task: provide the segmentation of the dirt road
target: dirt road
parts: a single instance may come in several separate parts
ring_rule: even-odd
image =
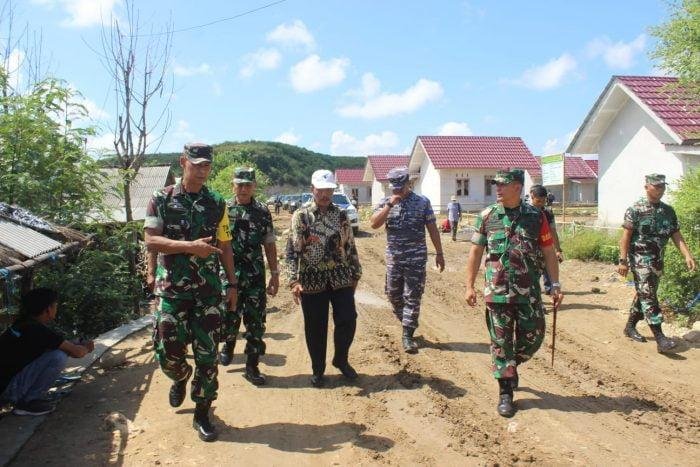
[[[262,371],[268,375],[268,385],[257,389],[241,377],[243,357],[238,355],[230,367],[220,367],[220,397],[215,403],[214,420],[220,429],[220,442],[209,444],[200,442],[191,426],[192,401],[175,410],[166,401],[170,383],[158,369],[149,346],[149,331],[143,331],[122,342],[115,351],[127,351],[128,364],[111,370],[92,370],[15,458],[15,465],[156,464],[199,465],[212,462],[223,465],[428,465],[519,464],[523,463],[599,465],[622,464],[649,465],[697,465],[700,452],[700,424],[696,399],[700,391],[700,350],[686,343],[673,359],[656,353],[654,343],[638,344],[620,336],[632,290],[615,279],[609,266],[569,261],[563,263],[562,280],[567,297],[558,317],[557,353],[554,368],[549,365],[549,329],[544,348],[521,371],[521,389],[516,394],[518,412],[513,419],[503,419],[495,413],[497,386],[491,376],[483,307],[467,308],[463,299],[467,241],[452,242],[444,235],[447,269],[441,275],[430,266],[419,331],[420,352],[412,357],[400,352],[400,328],[383,296],[384,264],[384,236],[364,234],[358,241],[364,273],[357,295],[359,320],[350,360],[362,376],[350,385],[329,365],[329,384],[323,390],[309,387],[310,364],[304,343],[301,313],[286,290],[270,301],[268,320],[268,354],[262,360]],[[116,411],[124,418],[108,426],[103,418]],[[640,332],[650,338],[649,329],[640,325]]]

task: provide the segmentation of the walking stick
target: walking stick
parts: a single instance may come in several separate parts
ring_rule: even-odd
[[[551,357],[551,365],[553,368],[554,362],[555,348],[556,334],[557,312],[559,306],[558,302],[553,308],[553,315],[552,334]]]

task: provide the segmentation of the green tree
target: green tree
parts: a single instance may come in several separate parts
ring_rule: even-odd
[[[651,34],[659,40],[656,47],[651,53],[652,58],[658,60],[662,68],[668,70],[677,75],[684,88],[696,96],[700,96],[700,0],[677,0],[671,3],[671,13],[669,21],[651,29]]]
[[[11,93],[0,97],[0,201],[19,205],[36,213],[60,223],[73,223],[81,221],[90,213],[102,208],[103,190],[103,179],[94,160],[87,155],[84,148],[86,138],[93,133],[93,128],[76,128],[72,122],[88,117],[86,109],[77,102],[78,95],[61,81],[50,78],[34,84],[25,94]],[[7,74],[0,66],[0,88],[7,78]]]
[[[255,195],[258,200],[264,202],[265,200],[260,198],[264,196],[267,189],[271,184],[270,180],[266,174],[258,168],[256,164],[245,158],[235,152],[228,151],[215,155],[213,165],[210,181],[207,185],[215,190],[226,198],[232,198],[232,189],[231,185],[235,168],[240,166],[251,167],[255,169],[257,186]]]

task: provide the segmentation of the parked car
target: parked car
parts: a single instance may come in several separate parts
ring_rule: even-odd
[[[288,210],[291,214],[292,213],[301,206],[302,202],[302,195],[300,194],[294,194],[289,196],[288,206]]]
[[[350,200],[345,194],[341,193],[334,193],[332,200],[333,204],[346,211],[351,225],[353,229],[353,233],[357,234],[359,230],[359,216],[356,207],[352,204]]]

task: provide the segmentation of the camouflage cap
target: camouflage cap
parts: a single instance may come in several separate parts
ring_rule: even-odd
[[[400,189],[404,187],[409,180],[409,168],[404,166],[392,168],[387,174],[387,178],[391,189]]]
[[[256,182],[255,173],[255,169],[250,167],[236,167],[234,171],[234,177],[233,182],[237,184],[251,184]]]
[[[645,175],[645,179],[647,184],[656,185],[667,185],[667,183],[665,179],[665,175],[661,174],[657,174],[656,173],[652,174]]]
[[[194,164],[199,164],[205,162],[212,162],[213,154],[213,150],[212,146],[204,143],[187,143],[184,147],[184,155],[186,155],[189,161]]]
[[[523,170],[517,169],[498,171],[494,178],[491,180],[491,184],[509,184],[516,181],[524,185],[524,174]]]

